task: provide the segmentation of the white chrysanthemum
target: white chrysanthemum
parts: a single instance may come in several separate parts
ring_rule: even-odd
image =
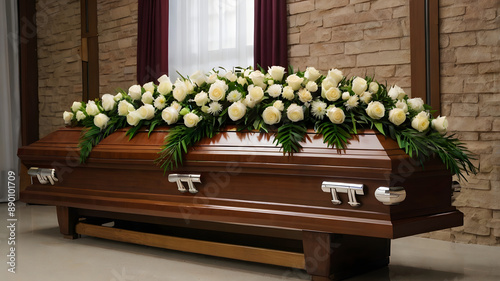
[[[283,88],[282,97],[288,100],[291,100],[295,98],[295,96],[293,88],[290,86],[286,86]]]
[[[209,104],[208,113],[209,113],[215,116],[217,116],[222,110],[222,105],[218,102],[212,102]]]
[[[301,88],[298,93],[299,100],[304,103],[310,102],[312,100],[312,96],[310,92],[306,89],[305,88]]]
[[[313,116],[319,119],[323,119],[326,113],[327,105],[326,103],[318,100],[311,102],[311,112]]]
[[[161,95],[159,95],[154,101],[154,105],[157,109],[161,110],[166,107],[166,100],[165,96]]]
[[[350,98],[343,104],[345,105],[347,110],[350,110],[357,107],[359,103],[359,97],[356,95],[352,96],[350,96]]]
[[[235,90],[231,91],[227,96],[227,100],[231,102],[236,102],[240,100],[241,100],[242,96],[242,95],[239,91]]]

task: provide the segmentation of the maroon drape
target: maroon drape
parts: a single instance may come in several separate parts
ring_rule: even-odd
[[[157,78],[164,74],[168,74],[168,0],[139,0],[138,5],[138,31],[137,54],[137,81],[142,84],[152,81],[156,82]]]
[[[287,31],[287,19],[286,0],[275,0],[271,1],[267,0],[255,0],[255,6],[254,40],[254,63],[257,68],[258,64],[266,70],[270,66],[274,65],[279,66],[288,67]]]

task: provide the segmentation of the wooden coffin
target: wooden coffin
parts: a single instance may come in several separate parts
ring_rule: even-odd
[[[85,164],[79,164],[77,145],[81,128],[62,128],[37,142],[19,149],[19,157],[28,168],[34,167],[54,169],[58,182],[42,184],[33,176],[33,184],[20,194],[23,202],[58,206],[58,217],[62,233],[68,237],[84,234],[141,244],[137,228],[151,236],[147,245],[302,268],[312,275],[314,280],[336,279],[388,264],[390,239],[462,225],[463,217],[451,204],[451,176],[440,161],[428,161],[424,168],[400,149],[396,142],[370,130],[362,131],[351,140],[348,149],[340,151],[327,147],[319,136],[310,131],[302,152],[287,157],[273,144],[270,135],[253,132],[239,132],[229,129],[213,138],[204,140],[190,150],[181,168],[165,173],[154,163],[169,128],[158,129],[148,138],[147,131],[141,131],[129,142],[124,130],[114,133],[96,146]],[[398,204],[390,205],[382,203],[390,194],[404,200]],[[100,225],[111,220],[116,222],[114,227],[105,227]],[[387,187],[393,188],[398,192],[388,194]],[[387,196],[374,196],[386,189]],[[165,227],[149,231],[153,225]],[[206,240],[195,245],[193,240]],[[120,235],[113,232],[120,227]],[[268,249],[264,253],[257,249]]]

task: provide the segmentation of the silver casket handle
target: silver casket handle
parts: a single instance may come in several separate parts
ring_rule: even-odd
[[[46,184],[50,182],[51,185],[54,185],[58,180],[55,174],[55,169],[48,168],[44,168],[32,167],[28,170],[28,175],[30,175],[31,179],[31,184],[33,184],[33,177],[36,176],[38,180],[41,184]]]
[[[339,205],[342,203],[339,198],[337,193],[347,193],[349,198],[348,204],[354,207],[358,207],[362,204],[356,200],[356,195],[364,195],[363,184],[357,184],[345,183],[335,182],[323,181],[321,187],[322,191],[326,192],[330,192],[332,196],[331,202],[335,205]]]
[[[199,174],[169,174],[168,179],[169,182],[173,182],[177,183],[178,190],[183,193],[187,191],[188,191],[193,194],[197,193],[198,191],[194,185],[194,183],[201,183],[201,175]],[[188,185],[188,189],[187,190],[183,184],[185,181]]]
[[[377,200],[385,205],[396,205],[404,201],[406,197],[406,192],[404,188],[402,187],[378,187],[375,192],[375,196]]]

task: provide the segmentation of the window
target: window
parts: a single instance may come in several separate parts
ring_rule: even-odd
[[[227,69],[231,69],[236,66],[248,67],[253,65],[254,23],[254,0],[170,0],[169,7],[169,73],[173,80],[178,77],[177,71],[183,75],[189,75],[198,70],[209,72],[212,68],[221,66]]]

